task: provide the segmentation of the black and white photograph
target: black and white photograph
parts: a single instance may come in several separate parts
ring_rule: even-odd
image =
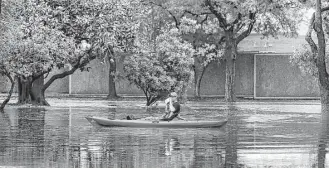
[[[321,0],[0,0],[0,168],[324,168],[329,167],[328,151],[329,137],[329,48],[329,1]]]

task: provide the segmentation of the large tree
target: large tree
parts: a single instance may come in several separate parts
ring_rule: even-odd
[[[134,54],[127,58],[124,64],[124,68],[127,79],[133,84],[143,91],[147,100],[147,106],[151,105],[158,100],[165,94],[174,91],[181,93],[185,93],[192,73],[192,56],[194,51],[190,43],[187,42],[180,38],[181,33],[179,29],[175,28],[175,26],[171,24],[167,25],[163,25],[158,29],[154,29],[154,26],[157,27],[157,23],[152,22],[153,18],[144,18],[143,23],[138,34],[135,41],[136,47]],[[145,20],[151,19],[151,22],[145,22]]]
[[[4,62],[5,64],[5,59],[2,57],[0,57],[0,73],[2,76],[6,76],[9,80],[11,84],[11,86],[8,94],[5,100],[1,103],[0,110],[2,113],[6,105],[10,100],[11,96],[12,95],[15,84],[15,80],[14,75],[6,69]],[[0,0],[0,21],[4,20],[3,19],[3,16],[4,10],[1,8],[4,7],[6,13],[9,12],[9,9],[7,8],[6,7],[9,6],[7,2],[5,7],[3,4],[2,0]],[[5,28],[2,24],[2,22],[0,22],[0,32],[2,32],[6,29]]]
[[[194,96],[198,98],[200,95],[201,81],[204,73],[209,64],[209,63],[222,57],[222,44],[223,40],[221,35],[223,35],[221,30],[217,26],[217,24],[214,17],[208,14],[204,15],[196,15],[180,9],[189,9],[190,2],[184,4],[177,1],[145,1],[156,9],[157,13],[161,13],[163,16],[162,22],[170,23],[174,24],[176,28],[180,30],[181,34],[180,33],[181,38],[190,43],[191,43],[195,52],[193,57],[194,61],[193,69],[194,71]]]
[[[280,33],[287,36],[292,36],[297,35],[297,25],[301,19],[302,11],[300,10],[301,4],[298,0],[284,0],[280,1],[262,0],[257,1],[253,0],[240,0],[242,1],[232,0],[184,0],[182,1],[168,1],[162,5],[169,11],[179,13],[179,16],[191,15],[195,17],[207,18],[215,18],[216,22],[216,27],[222,32],[217,39],[217,46],[221,45],[222,43],[224,56],[223,57],[226,67],[225,99],[230,102],[236,100],[235,89],[235,70],[236,58],[238,57],[237,48],[238,44],[244,39],[249,36],[252,31],[258,32],[266,36],[276,36]]]
[[[87,64],[94,59],[113,55],[113,50],[126,48],[117,44],[126,39],[117,38],[122,37],[126,38],[128,28],[129,35],[135,27],[128,22],[127,13],[134,12],[130,6],[132,4],[138,4],[137,1],[104,1],[82,0],[47,1],[27,0],[18,1],[20,5],[16,5],[14,11],[11,16],[8,16],[6,22],[16,23],[16,25],[8,25],[1,42],[5,48],[2,53],[2,57],[7,57],[7,66],[11,68],[13,72],[19,76],[18,93],[19,91],[19,103],[35,103],[44,105],[48,105],[45,99],[45,91],[54,81],[72,74],[77,70],[88,70]],[[48,75],[55,67],[64,70],[50,77],[48,81],[44,83],[44,75]],[[69,69],[64,69],[68,65]]]
[[[322,140],[328,140],[328,134],[323,135],[323,133],[328,133],[329,117],[329,75],[327,70],[327,66],[328,56],[326,53],[326,42],[328,39],[328,35],[329,25],[327,21],[329,16],[327,12],[329,9],[329,5],[327,2],[323,3],[319,0],[315,0],[315,11],[312,16],[309,24],[308,31],[305,38],[309,46],[309,48],[300,49],[295,52],[295,57],[298,61],[297,62],[301,67],[317,77],[318,83],[320,89],[321,109],[321,120],[322,130],[320,135],[320,139],[318,153],[318,167],[325,167],[324,165],[325,157],[320,154],[325,154],[326,148],[327,145]],[[316,36],[316,40],[313,40],[312,34],[314,30]]]

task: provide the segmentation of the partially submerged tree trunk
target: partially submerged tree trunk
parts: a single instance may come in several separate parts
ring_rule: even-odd
[[[235,72],[237,52],[237,44],[234,38],[233,37],[233,32],[230,32],[230,31],[226,33],[226,43],[224,55],[225,59],[226,71],[225,93],[225,100],[228,102],[233,102],[236,100],[235,87]]]
[[[211,0],[205,0],[205,4],[208,8],[212,14],[214,14],[218,21],[219,25],[224,31],[226,35],[221,39],[225,40],[226,46],[225,44],[224,54],[226,66],[226,72],[225,95],[225,100],[228,102],[234,102],[236,98],[235,91],[235,68],[237,53],[237,45],[250,34],[256,21],[255,18],[257,14],[250,11],[248,16],[249,22],[248,24],[242,23],[241,16],[240,14],[231,24],[227,22],[226,18],[224,18],[222,13],[219,12],[214,4]],[[244,25],[244,31],[239,34],[238,33],[239,30],[243,30],[241,25]]]
[[[44,105],[49,106],[48,102],[45,99],[43,88],[44,86],[44,77],[42,76],[34,80],[33,79],[32,77],[26,77],[28,78],[23,77],[19,77],[18,80],[18,104],[27,104]]]
[[[27,104],[32,103],[32,99],[30,93],[31,93],[32,85],[31,87],[32,79],[33,78],[28,78],[24,77],[20,76],[22,77],[18,77],[18,104]]]
[[[33,80],[32,87],[32,95],[31,93],[33,100],[33,102],[36,104],[41,105],[45,105],[49,106],[48,102],[45,99],[45,91],[43,91],[44,83],[44,76],[42,76],[40,77],[34,81]]]
[[[11,87],[8,94],[6,98],[2,103],[0,107],[0,111],[3,112],[6,105],[10,100],[11,97],[14,89],[15,83],[15,79],[8,73],[4,74],[7,76],[10,81],[11,85]]]
[[[67,70],[58,74],[53,75],[45,84],[44,81],[44,74],[48,73],[52,70],[49,70],[44,72],[40,72],[37,76],[36,74],[33,78],[31,77],[26,78],[22,76],[18,78],[18,93],[19,95],[18,104],[33,104],[49,106],[49,103],[46,101],[45,96],[45,92],[47,89],[55,80],[60,79],[72,74],[78,69],[83,68],[92,60],[96,58],[95,54],[91,57],[87,59],[83,59],[84,55],[80,55],[77,60],[77,61],[72,67],[70,70]],[[91,54],[90,48],[87,52],[87,54]]]
[[[307,33],[305,39],[308,43],[310,45],[311,49],[316,65],[318,73],[318,81],[320,90],[321,104],[321,122],[323,130],[327,130],[329,126],[329,75],[326,68],[325,53],[326,55],[326,43],[323,29],[322,12],[329,10],[329,6],[325,7],[326,8],[321,8],[321,0],[316,0],[316,12],[312,16]],[[320,139],[318,153],[318,167],[324,167],[324,161],[323,154],[326,154],[325,150],[326,146]],[[317,44],[313,41],[312,36],[312,32],[314,28],[317,36]]]

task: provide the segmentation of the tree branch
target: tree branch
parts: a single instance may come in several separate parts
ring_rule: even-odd
[[[256,20],[255,21],[256,13],[254,13],[250,12],[249,14],[249,18],[251,21],[248,26],[247,30],[246,30],[240,34],[237,38],[237,44],[243,40],[245,38],[250,35],[251,32],[253,28],[254,24]]]
[[[5,71],[6,72],[5,74],[10,81],[11,83],[11,87],[9,92],[6,98],[2,103],[0,107],[0,111],[4,112],[3,111],[7,103],[9,102],[12,95],[15,84],[16,77],[15,79],[11,76],[9,72]]]
[[[207,15],[212,14],[214,13],[208,12],[195,13],[193,12],[188,10],[184,10],[184,13],[188,13],[192,15],[192,16],[196,16]]]
[[[231,23],[229,25],[233,26],[238,23],[239,23],[240,19],[241,21],[242,15],[243,14],[239,13],[237,18]]]
[[[208,13],[205,18],[200,22],[200,26],[201,25],[206,21],[207,21],[208,17]]]
[[[32,83],[36,80],[43,76],[43,75],[48,73],[53,69],[48,69],[47,71],[43,71],[38,73],[37,74],[32,76]]]
[[[82,61],[80,60],[86,55],[91,56],[91,54],[93,47],[91,47],[87,52],[87,54],[81,55],[78,57],[77,61],[72,68],[72,69],[63,72],[59,74],[53,75],[44,85],[42,89],[44,91],[56,80],[62,78],[63,78],[74,73],[76,70],[85,66],[92,60],[96,57],[93,57],[86,59]]]
[[[220,27],[224,29],[225,30],[227,30],[227,26],[228,26],[226,21],[225,19],[222,15],[222,14],[217,11],[211,3],[210,0],[205,0],[205,3],[208,7],[211,12],[211,13],[215,15],[219,22]]]
[[[305,40],[307,41],[311,48],[311,50],[313,54],[313,59],[316,60],[316,56],[318,52],[317,46],[311,36],[312,34],[314,23],[315,18],[315,14],[313,13],[308,29],[307,34],[306,32]]]
[[[180,22],[178,20],[174,14],[166,8],[159,4],[153,3],[155,2],[150,1],[149,3],[160,7],[169,13],[173,19],[174,19],[176,28],[179,29]]]

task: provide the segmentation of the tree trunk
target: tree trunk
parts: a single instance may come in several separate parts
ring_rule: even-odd
[[[113,98],[117,98],[118,97],[116,91],[115,79],[116,67],[116,61],[114,57],[111,57],[109,62],[110,63],[109,74],[109,93],[107,97],[109,99]]]
[[[31,87],[32,80],[31,78],[19,77],[18,78],[18,104],[27,104],[32,103],[32,100],[30,95],[32,86]]]
[[[183,84],[180,95],[180,103],[185,104],[187,101],[188,100],[187,97],[188,81],[184,81],[186,82],[183,82]]]
[[[203,67],[202,59],[200,62],[200,59],[195,56],[194,59],[194,86],[195,84],[194,89],[194,94],[195,98],[199,98],[201,97],[200,90],[201,86],[201,82],[205,69],[204,65]]]
[[[315,61],[316,61],[316,65],[318,73],[318,81],[320,90],[321,102],[321,131],[320,138],[318,146],[318,167],[325,167],[325,157],[327,152],[326,149],[328,141],[329,121],[329,75],[326,68],[326,40],[323,29],[322,12],[329,10],[329,8],[321,8],[321,0],[316,0],[316,11],[312,16],[310,24],[305,39],[308,43],[310,45],[313,56]],[[312,31],[315,30],[317,37],[317,44],[313,41],[312,36]]]
[[[236,98],[235,91],[235,69],[237,53],[237,45],[235,39],[233,39],[233,33],[227,33],[226,37],[227,37],[226,45],[225,50],[225,54],[226,72],[225,92],[225,100],[228,102],[235,102]]]
[[[13,79],[9,73],[5,75],[9,78],[9,79],[11,83],[11,87],[7,97],[2,103],[0,107],[0,111],[3,112],[6,105],[10,100],[10,99],[12,95],[15,84],[15,80]]]
[[[45,90],[43,90],[44,86],[44,78],[42,75],[41,77],[33,81],[32,78],[32,77],[25,78],[23,77],[19,77],[18,84],[18,96],[19,94],[18,104],[29,104],[44,105],[49,106],[49,105],[45,99],[45,94],[44,96]]]
[[[44,76],[41,76],[41,77],[35,80],[32,84],[32,95],[31,93],[33,99],[32,99],[34,103],[34,104],[41,105],[49,106],[48,102],[45,99],[44,81]]]

